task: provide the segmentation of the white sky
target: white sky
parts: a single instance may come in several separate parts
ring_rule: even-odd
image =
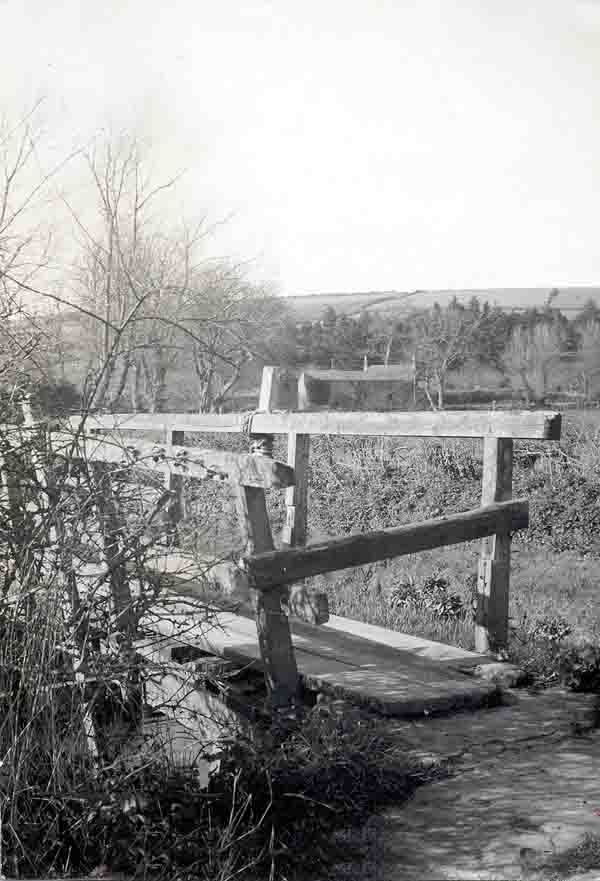
[[[252,274],[277,281],[283,294],[358,290],[596,284],[600,281],[600,0],[421,0],[129,0],[0,0],[1,65],[0,107],[15,115],[45,95],[44,118],[55,155],[86,141],[104,127],[129,128],[152,137],[159,174],[187,167],[185,211],[215,219],[234,214],[213,245],[219,253],[255,259]]]

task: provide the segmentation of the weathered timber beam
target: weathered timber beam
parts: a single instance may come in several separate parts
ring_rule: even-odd
[[[546,440],[559,440],[561,432],[561,413],[546,411],[496,411],[383,412],[305,411],[275,412],[256,412],[250,418],[250,432],[258,434],[271,434],[295,432],[302,434],[423,437],[498,437]],[[148,414],[89,417],[85,424],[87,429],[158,430],[166,432],[176,430],[196,432],[241,432],[247,415],[232,413],[222,415]],[[77,426],[76,420],[72,420],[72,425]]]
[[[70,417],[69,422],[71,429],[77,430],[82,423],[85,433],[95,430],[128,432],[133,431],[159,431],[163,437],[168,437],[171,431],[177,431],[203,433],[240,433],[243,422],[243,414],[238,413],[218,414],[184,414],[178,413],[150,414],[146,413],[132,414],[88,415],[84,421],[78,416]]]
[[[529,505],[525,498],[477,508],[466,512],[408,525],[335,539],[306,546],[244,556],[244,565],[254,587],[264,590],[288,584],[312,576],[444,546],[478,539],[504,529],[508,532],[527,528]]]
[[[383,366],[380,371],[370,368],[366,370],[314,369],[308,369],[303,371],[305,377],[311,380],[319,382],[348,382],[352,383],[357,382],[367,382],[379,384],[383,381],[386,382],[411,381],[413,376],[412,368],[409,365],[406,369],[393,372],[387,367],[388,373]]]
[[[147,442],[133,442],[129,439],[114,440],[105,436],[74,436],[67,433],[56,432],[51,434],[53,451],[72,458],[78,457],[94,461],[101,461],[142,467],[150,470],[184,476],[230,480],[242,485],[263,488],[282,488],[292,486],[294,482],[294,470],[290,466],[263,456],[216,450],[207,450],[168,444],[154,444]]]

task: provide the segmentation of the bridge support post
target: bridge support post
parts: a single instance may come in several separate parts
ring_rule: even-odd
[[[508,642],[508,616],[511,544],[508,522],[492,535],[482,539],[477,584],[477,602],[475,632],[475,650],[482,653],[505,654]],[[485,437],[484,441],[482,505],[509,500],[512,495],[512,476],[513,442],[512,438]]]
[[[295,476],[294,485],[287,488],[285,496],[286,517],[281,536],[282,544],[291,547],[305,546],[307,538],[308,475],[310,451],[310,434],[289,431],[288,439],[287,464],[294,469]],[[308,614],[306,619],[316,624],[326,623],[329,618],[328,599],[326,593],[311,594],[303,584],[289,586],[285,594],[290,611],[301,611],[301,618]],[[259,409],[269,412],[278,409],[281,405],[282,390],[281,369],[268,366],[263,368],[259,404]],[[297,380],[297,410],[307,409],[308,401],[304,384],[304,373]]]
[[[256,619],[259,645],[265,673],[265,679],[273,711],[284,710],[293,706],[299,694],[299,679],[288,619],[281,607],[282,591],[275,588],[268,591],[256,591]],[[250,554],[273,550],[274,546],[266,506],[265,492],[262,488],[238,486],[238,507],[240,520],[246,543],[246,553]]]

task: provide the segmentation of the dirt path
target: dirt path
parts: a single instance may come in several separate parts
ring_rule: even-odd
[[[600,731],[591,730],[594,723],[593,698],[553,690],[538,696],[512,691],[510,706],[415,723],[392,723],[399,737],[405,738],[408,750],[435,763],[447,761],[451,776],[418,789],[413,799],[375,819],[364,833],[370,844],[369,855],[363,865],[341,866],[335,878],[368,881],[451,881],[490,881],[494,879],[596,881],[600,878],[600,843],[588,849],[587,860],[581,852],[579,869],[571,852],[588,836],[600,836]]]

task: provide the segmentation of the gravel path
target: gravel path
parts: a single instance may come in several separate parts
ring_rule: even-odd
[[[507,695],[509,706],[412,723],[391,721],[387,724],[406,742],[408,752],[434,764],[448,765],[450,776],[420,788],[411,800],[374,819],[359,833],[369,850],[363,864],[341,865],[331,879],[362,881],[481,881],[512,878],[521,881],[600,881],[600,731],[592,731],[595,721],[594,696],[572,695],[556,688],[537,696],[515,690]],[[574,849],[580,847],[579,865]],[[598,835],[598,845],[589,843]]]

